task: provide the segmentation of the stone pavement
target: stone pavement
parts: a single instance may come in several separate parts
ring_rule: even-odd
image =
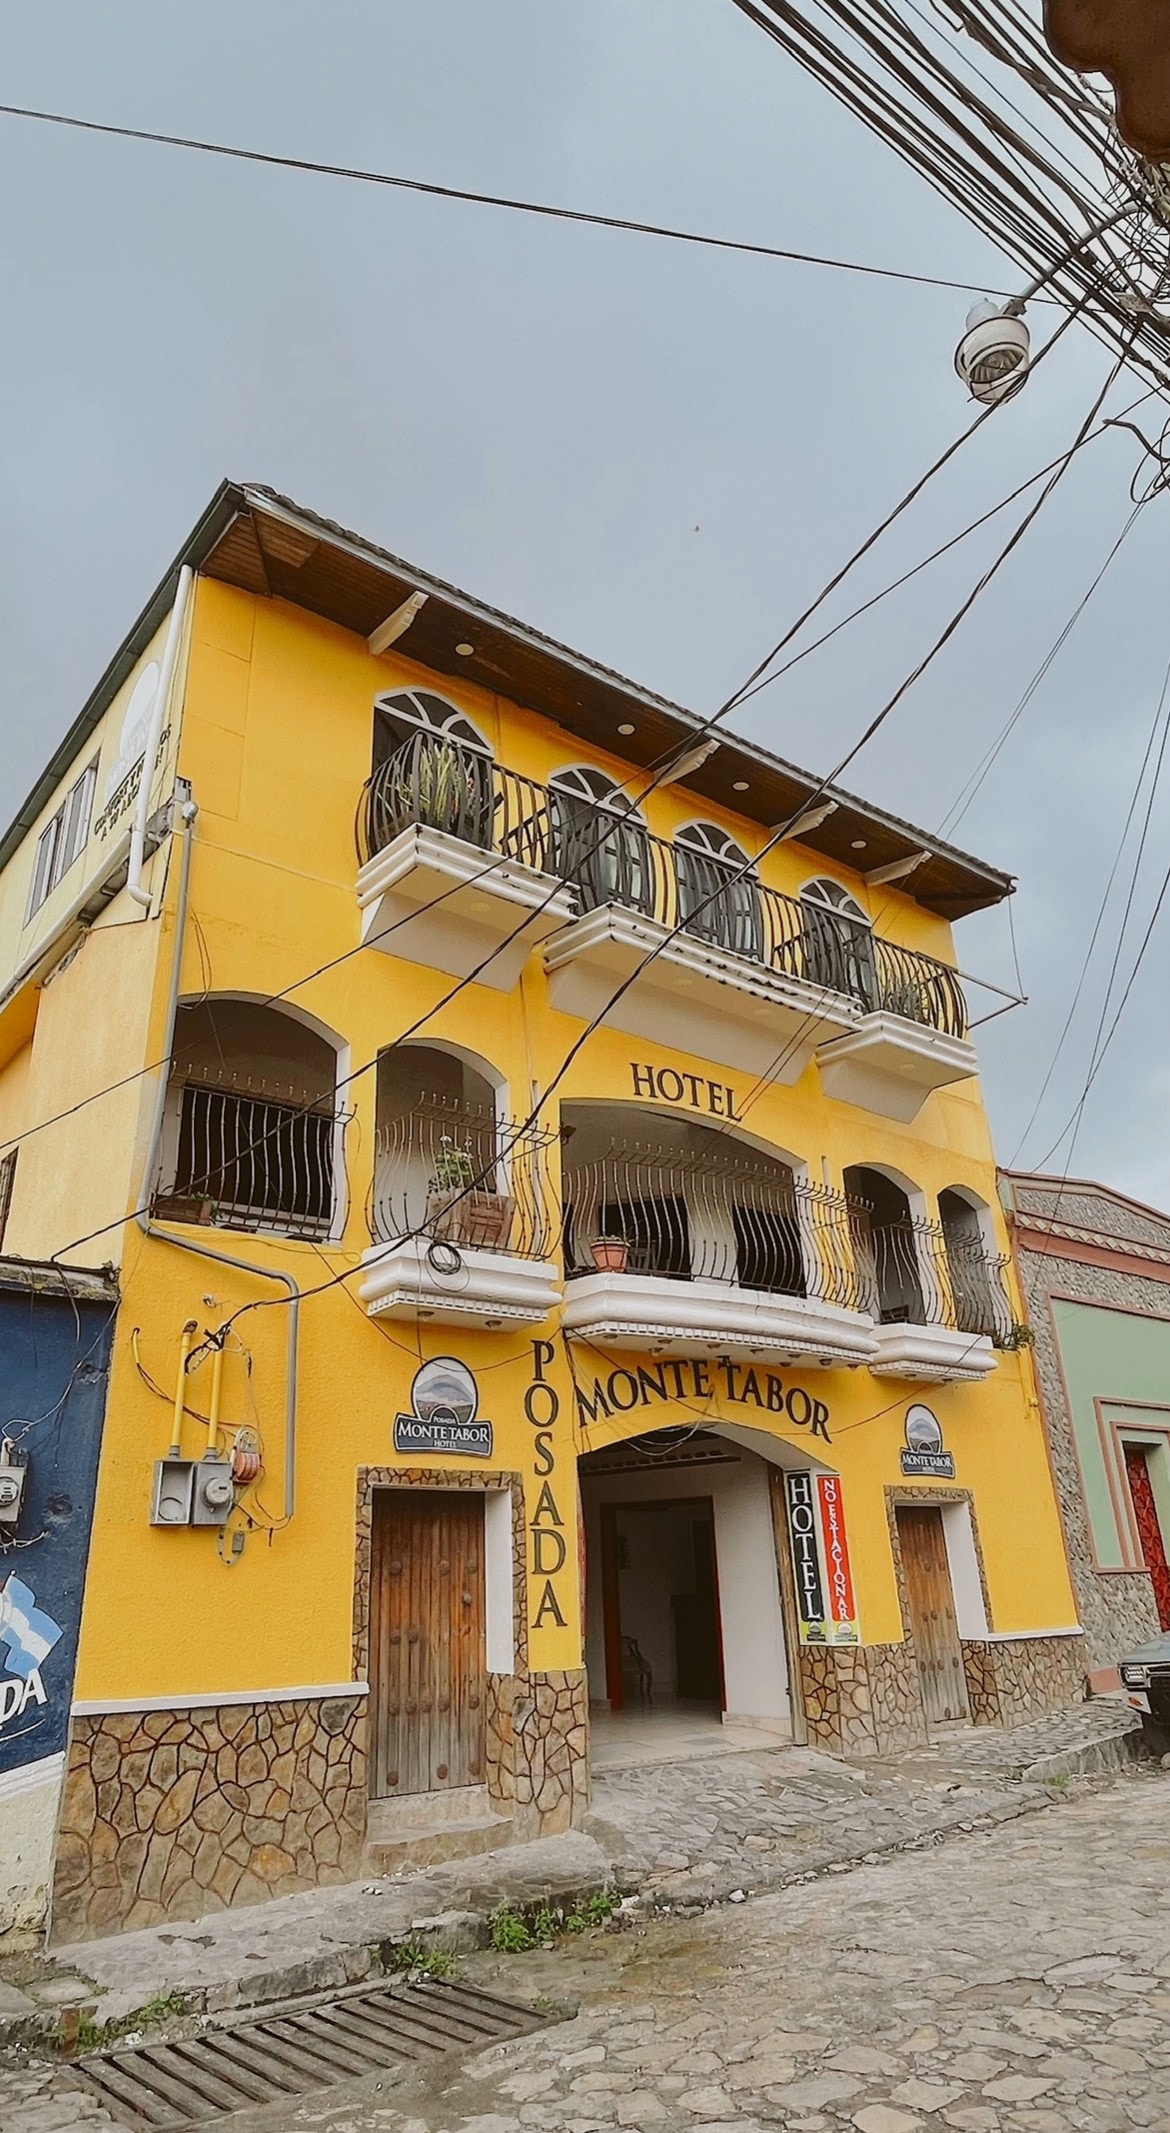
[[[519,1957],[472,1955],[463,1964],[468,1979],[543,2006],[575,2004],[579,2012],[532,2035],[399,2081],[391,2074],[233,2117],[230,2133],[614,2133],[625,2127],[656,2133],[1020,2133],[1170,2133],[1170,1774],[1138,1765],[1011,1824],[854,1867],[701,1916],[658,1915]],[[56,2068],[0,2072],[0,2126],[11,2133],[112,2133],[111,2121]]]
[[[694,1906],[761,1891],[963,1830],[1005,1822],[1048,1803],[1047,1781],[1106,1754],[1123,1761],[1133,1736],[1134,1715],[1123,1702],[1105,1699],[1010,1732],[972,1728],[897,1764],[861,1768],[808,1749],[773,1748],[607,1770],[597,1775],[593,1812],[585,1830],[374,1882],[355,1882],[67,1948],[49,1977],[27,1978],[25,1999],[0,1985],[0,2035],[29,2038],[36,2028],[55,2026],[62,2004],[90,2004],[100,2024],[121,2020],[158,1997],[180,1993],[193,2011],[222,2010],[341,1986],[380,1972],[388,1944],[418,1936],[449,1948],[472,1948],[485,1939],[487,1918],[497,1905],[573,1899],[610,1884],[658,1906]],[[1027,1768],[1045,1773],[1028,1779],[1014,1775]]]

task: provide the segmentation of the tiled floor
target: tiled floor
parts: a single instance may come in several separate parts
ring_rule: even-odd
[[[784,1744],[780,1735],[756,1726],[725,1724],[716,1706],[663,1700],[650,1704],[636,1704],[616,1714],[601,1706],[591,1707],[592,1765],[595,1770],[612,1770],[652,1763],[771,1748]]]

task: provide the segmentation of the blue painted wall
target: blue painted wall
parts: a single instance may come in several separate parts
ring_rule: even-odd
[[[10,1437],[29,1462],[21,1516],[15,1529],[0,1526],[0,1775],[58,1752],[66,1745],[107,1387],[114,1305],[3,1288],[0,1272],[0,1438]],[[36,1656],[43,1642],[52,1646],[38,1663]]]

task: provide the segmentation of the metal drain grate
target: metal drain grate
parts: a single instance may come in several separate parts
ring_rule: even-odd
[[[465,1985],[429,1980],[344,1994],[285,2015],[207,2031],[195,2038],[94,2055],[78,2063],[76,2070],[104,2103],[135,2127],[186,2128],[388,2069],[397,2069],[451,2049],[481,2046],[540,2027],[541,2017],[531,2010]]]

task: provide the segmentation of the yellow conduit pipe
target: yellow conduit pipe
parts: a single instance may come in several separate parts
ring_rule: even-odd
[[[174,1408],[172,1440],[168,1455],[174,1461],[181,1457],[182,1422],[185,1404],[187,1366],[197,1325],[195,1320],[190,1319],[184,1323],[181,1335]]]

